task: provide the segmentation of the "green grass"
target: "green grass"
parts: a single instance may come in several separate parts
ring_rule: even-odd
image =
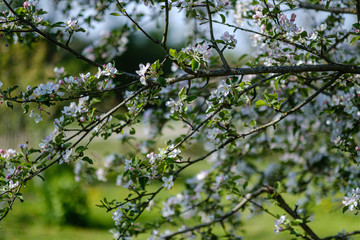
[[[1,222],[0,235],[0,240],[5,239],[33,240],[58,239],[75,239],[79,240],[86,239],[111,239],[111,234],[107,231],[114,226],[111,217],[111,213],[107,213],[102,209],[94,206],[105,196],[109,199],[116,198],[124,194],[126,192],[118,187],[111,185],[100,184],[93,186],[85,186],[88,198],[88,203],[90,207],[89,217],[89,226],[85,228],[70,226],[60,226],[46,223],[46,208],[43,206],[42,197],[35,192],[25,192],[25,203],[16,203],[13,210],[5,220]],[[336,234],[343,229],[350,231],[359,229],[359,217],[350,213],[344,214],[329,200],[324,200],[320,205],[314,206],[315,216],[313,220],[309,225],[320,237],[323,237]],[[262,214],[251,218],[244,217],[244,225],[239,229],[245,239],[271,239],[282,240],[291,239],[291,236],[286,232],[278,234],[273,234],[274,222],[274,218],[266,214]],[[285,213],[275,206],[267,205],[268,209],[273,212],[279,214]],[[147,221],[154,217],[146,213],[142,220]],[[165,194],[176,193],[179,189],[176,188]],[[285,198],[290,199],[289,202],[295,202],[293,198],[284,195]],[[35,186],[30,186],[28,190],[34,190]],[[136,239],[147,239],[142,237]]]
[[[0,224],[0,240],[5,239],[16,239],[42,240],[49,239],[53,240],[62,239],[90,240],[105,239],[111,239],[112,237],[108,230],[114,226],[111,212],[107,213],[104,208],[95,207],[105,196],[108,200],[117,199],[121,199],[127,196],[127,190],[109,183],[88,184],[84,183],[80,187],[86,194],[87,204],[89,208],[87,215],[86,227],[72,226],[66,224],[60,225],[51,222],[48,216],[52,216],[46,204],[45,197],[51,197],[43,193],[43,184],[52,184],[53,179],[43,183],[39,178],[28,185],[25,189],[24,195],[25,203],[17,202],[9,215]],[[340,202],[341,195],[337,201],[339,205],[335,204],[328,199],[323,200],[320,205],[313,206],[315,214],[313,221],[308,225],[321,237],[337,234],[343,230],[352,231],[359,229],[359,218],[351,213],[342,214]],[[237,229],[245,239],[250,239],[257,240],[266,239],[283,240],[292,239],[292,236],[286,232],[275,235],[273,231],[275,218],[267,214],[262,214],[249,218],[249,215],[245,210],[244,215],[244,225]],[[91,147],[89,154],[101,159],[106,153],[110,153],[114,149],[118,149],[119,153],[124,148],[118,141],[111,140],[104,142],[95,142]],[[210,167],[207,163],[201,162],[186,170],[183,174],[184,178]],[[65,179],[56,175],[58,170],[55,169],[52,176],[60,187],[66,179],[67,184],[72,183],[73,179],[72,173]],[[160,199],[183,190],[181,184],[177,184],[170,191],[164,190],[159,196]],[[265,206],[272,212],[281,215],[286,213],[274,205]],[[157,215],[146,213],[139,219],[142,221],[151,221]],[[293,207],[297,199],[285,194],[283,196],[289,203]],[[136,239],[146,239],[146,234]],[[189,222],[190,226],[198,224],[195,222]],[[221,229],[217,227],[216,232],[221,233]]]

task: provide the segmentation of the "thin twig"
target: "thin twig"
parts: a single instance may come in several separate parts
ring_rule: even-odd
[[[24,32],[36,32],[33,30],[28,30],[30,29],[24,30],[12,30],[8,31],[10,30],[0,29],[0,32],[12,33],[13,32],[21,32],[19,33]]]
[[[358,231],[355,231],[347,233],[340,233],[336,235],[323,238],[320,240],[329,240],[333,239],[338,240],[343,240],[348,239],[348,237],[355,235],[360,234],[360,233],[359,229]]]
[[[251,33],[259,35],[269,39],[277,40],[303,50],[313,54],[325,60],[326,62],[331,63],[333,62],[328,58],[328,57],[321,53],[315,52],[317,51],[312,50],[305,46],[301,44],[295,43],[297,42],[292,42],[289,40],[285,38],[282,38],[276,37],[262,33],[249,29],[244,28],[235,26],[235,25],[230,24],[221,22],[216,20],[213,20],[213,22],[230,27],[234,28],[235,29]],[[210,20],[205,18],[205,20]]]
[[[143,32],[144,35],[153,42],[157,44],[162,43],[158,40],[156,40],[151,37],[135,20],[128,14],[126,10],[121,4],[119,0],[116,0],[116,1],[118,5],[122,10],[122,13],[134,24],[135,24],[138,29],[142,32]]]
[[[349,73],[360,74],[360,67],[354,65],[332,64],[320,64],[318,65],[310,65],[288,66],[261,66],[249,68],[234,68],[226,69],[204,70],[198,70],[196,74],[185,74],[174,78],[170,78],[166,79],[167,84],[172,84],[177,82],[186,81],[193,79],[200,78],[221,77],[228,76],[249,75],[253,75],[269,73],[279,73],[283,74],[290,73],[319,72],[334,72]]]
[[[166,44],[168,32],[169,24],[169,10],[168,1],[165,1],[165,23],[163,36],[162,40],[160,44],[162,46],[166,53],[167,52],[168,52]]]
[[[280,207],[286,211],[293,219],[302,219],[298,214],[297,212],[290,208],[290,207],[278,192],[276,192],[274,188],[270,187],[267,187],[266,190],[268,193],[272,195],[271,197],[278,202],[279,207]],[[300,225],[300,227],[312,238],[310,239],[318,240],[320,239],[306,223],[307,222],[302,222],[298,224]]]
[[[283,113],[280,117],[275,120],[272,121],[259,127],[242,134],[240,132],[237,137],[238,138],[243,138],[254,133],[262,131],[266,129],[271,126],[274,126],[279,122],[290,115],[296,112],[315,98],[326,89],[332,85],[342,74],[343,73],[338,73],[333,76],[331,80],[329,81],[317,91],[312,95],[307,98],[302,102],[293,108],[288,111]]]
[[[24,24],[29,26],[30,27],[37,33],[49,41],[68,51],[74,55],[78,58],[96,67],[101,67],[101,65],[87,58],[79,53],[73,49],[61,43],[55,39],[51,37],[49,36],[51,35],[46,34],[39,29],[31,22],[27,20],[26,20],[17,14],[16,12],[10,5],[6,0],[3,0],[4,3],[9,10]]]
[[[228,69],[230,68],[222,52],[219,48],[216,42],[215,43],[215,39],[213,31],[213,22],[212,17],[208,0],[206,0],[206,10],[207,8],[209,26],[210,30],[210,34],[211,42],[213,46],[218,53],[225,68]]]
[[[324,11],[335,13],[341,13],[356,14],[356,9],[352,8],[331,7],[327,8],[323,5],[319,4],[313,4],[304,2],[300,2],[299,5],[300,8],[315,10]]]
[[[190,232],[206,227],[213,225],[216,223],[221,222],[235,214],[237,212],[245,206],[249,201],[258,196],[262,193],[265,192],[265,188],[261,188],[261,189],[253,193],[249,193],[245,195],[244,199],[231,210],[225,214],[217,218],[212,221],[201,224],[188,228],[182,229],[184,230],[177,231],[165,236],[162,237],[165,239],[170,239],[175,236],[181,234],[188,232]]]

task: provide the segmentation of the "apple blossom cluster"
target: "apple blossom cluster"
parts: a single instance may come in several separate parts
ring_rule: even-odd
[[[140,68],[141,69],[135,72],[140,76],[140,80],[141,84],[145,85],[146,86],[148,85],[147,81],[147,77],[146,74],[150,67],[150,63],[145,64],[147,65],[140,64],[139,66]]]
[[[65,30],[71,33],[75,32],[80,30],[80,28],[78,24],[78,20],[76,20],[68,19],[66,22],[66,26]]]
[[[228,31],[227,31],[225,32],[224,32],[222,36],[219,38],[224,41],[226,45],[228,45],[230,49],[235,47],[237,43],[237,40],[235,38],[235,34],[230,35]]]
[[[55,79],[36,85],[18,93],[1,78],[0,85],[1,104],[10,108],[20,102],[26,113],[38,123],[54,116],[52,108],[58,103],[64,103],[54,119],[51,131],[32,148],[19,144],[20,151],[0,148],[0,200],[1,204],[0,219],[7,215],[15,200],[21,196],[22,186],[54,164],[72,165],[76,181],[113,182],[129,194],[120,199],[104,200],[98,205],[111,212],[115,227],[111,231],[115,239],[141,238],[147,230],[151,231],[150,239],[213,239],[223,237],[223,231],[228,239],[241,239],[243,220],[261,213],[277,216],[266,204],[273,202],[280,215],[275,221],[274,234],[287,230],[296,237],[315,239],[316,234],[305,226],[312,211],[311,205],[329,197],[348,194],[343,199],[344,210],[358,210],[360,195],[360,142],[360,98],[358,48],[358,33],[344,25],[344,14],[330,12],[340,8],[350,14],[352,1],[273,1],[269,2],[216,0],[208,1],[141,1],[89,2],[87,6],[94,10],[87,16],[75,15],[70,10],[75,1],[69,0],[64,11],[69,13],[69,20],[52,24],[42,20],[37,22],[45,12],[35,9],[36,1],[23,1],[20,7],[13,9],[0,3],[6,10],[0,16],[0,25],[9,43],[21,42],[25,34],[32,34],[33,27],[20,19],[26,19],[39,26],[37,37],[50,35],[53,43],[93,66],[95,73],[68,74],[62,66],[54,68]],[[125,51],[129,35],[139,29],[154,45],[162,48],[163,57],[156,61],[144,59],[137,63],[139,68],[133,72],[115,68],[116,57]],[[114,17],[121,16],[129,21],[117,21],[118,26],[82,51],[84,56],[72,49],[69,42],[73,32],[84,31],[77,23],[91,24],[109,14]],[[170,49],[168,34],[173,31],[171,16],[174,10],[182,13],[192,28],[182,50]],[[236,60],[238,52],[233,51],[239,42],[231,32],[250,31],[257,50],[248,59]],[[101,159],[91,159],[88,151],[91,141],[107,139],[120,142],[121,148]],[[300,19],[305,16],[299,9],[305,3],[318,10],[327,9],[323,19],[316,18],[309,26]],[[159,41],[143,25],[150,13],[165,22],[155,29],[164,34]],[[216,24],[228,26],[221,33],[211,32]],[[297,199],[296,207],[286,202],[288,194]],[[123,99],[112,98],[110,109],[107,100],[111,92]],[[66,43],[60,36],[65,30],[70,36]],[[290,221],[284,214],[300,218]],[[31,30],[23,33],[11,32],[16,30]],[[140,217],[150,213],[151,220]],[[95,61],[105,61],[110,63],[102,65]],[[137,134],[143,126],[145,134]],[[166,67],[171,65],[172,72],[168,73]],[[158,148],[165,137],[165,146]],[[127,149],[119,154],[124,143]],[[158,197],[163,191],[167,197]],[[356,22],[352,28],[360,29]],[[337,8],[327,8],[328,3]],[[232,25],[231,20],[235,20],[237,26]]]
[[[210,106],[212,105],[211,102],[216,101],[214,102],[222,103],[226,102],[226,98],[232,89],[233,89],[231,85],[227,84],[226,81],[222,80],[220,81],[219,82],[217,88],[212,91],[210,96],[209,98],[208,105]]]
[[[350,194],[349,192],[347,197],[343,197],[343,201],[342,202],[346,208],[350,210],[351,211],[356,210],[354,209],[358,210],[358,206],[360,197],[360,188],[357,187],[355,190],[354,188]]]
[[[59,101],[66,95],[72,94],[76,93],[80,95],[89,93],[87,92],[95,89],[98,91],[110,90],[116,87],[112,79],[117,75],[117,69],[110,63],[98,69],[98,73],[94,76],[89,73],[84,74],[80,72],[79,77],[69,76],[65,76],[65,71],[63,67],[54,69],[57,83],[49,82],[34,87],[28,86],[25,92],[20,92],[18,98],[26,104],[26,109],[28,110],[31,103],[37,103],[44,102],[44,100],[53,101]],[[78,113],[83,113],[87,112],[86,107],[82,106],[82,110],[74,101],[70,106],[66,107],[62,112],[66,115],[78,115]],[[28,117],[34,118],[36,123],[37,123],[43,120],[43,113],[47,113],[42,107],[37,107],[36,110],[31,110]],[[82,105],[87,103],[88,97],[80,98],[79,104]],[[86,117],[82,115],[80,121],[84,122]],[[4,95],[3,100],[10,98],[10,96]]]
[[[282,226],[280,225],[283,225],[285,223],[286,219],[286,215],[282,215],[278,220],[275,220],[275,227],[274,231],[276,234],[279,233],[284,230]]]
[[[216,0],[215,5],[216,3],[216,8],[219,10],[223,8],[225,8],[229,6],[230,5],[230,1],[228,0]]]
[[[183,102],[179,98],[176,102],[174,99],[170,98],[170,100],[166,102],[166,106],[169,107],[170,107],[170,112],[171,114],[178,113],[182,113],[183,111]]]
[[[210,58],[212,55],[212,47],[206,44],[197,44],[194,46],[189,46],[186,48],[182,50],[192,58],[190,59],[199,59],[203,62],[209,64],[210,60]]]
[[[12,37],[15,42],[22,41],[26,36],[30,41],[31,37],[33,40],[38,39],[38,35],[26,30],[28,30],[27,26],[22,24],[17,24],[18,21],[17,18],[12,11],[9,10],[0,12],[0,29],[2,30],[0,34],[0,38],[5,37],[6,41],[6,47],[8,43],[7,41],[12,39]],[[36,0],[31,0],[27,1],[24,1],[22,9],[20,7],[18,13],[22,17],[30,21],[34,24],[39,26],[41,28],[48,23],[42,17],[46,12],[40,9],[37,9],[36,6],[39,2]]]
[[[28,0],[30,1],[25,1],[23,4],[24,8],[29,8],[33,7],[38,4],[38,0]]]

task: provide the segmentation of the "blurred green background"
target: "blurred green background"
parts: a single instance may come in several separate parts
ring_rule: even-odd
[[[57,240],[63,239],[92,240],[113,238],[108,229],[113,228],[112,213],[107,213],[101,208],[96,207],[100,199],[122,199],[127,192],[124,188],[115,186],[114,182],[89,184],[83,182],[79,183],[74,180],[73,166],[64,164],[60,166],[54,166],[44,173],[45,182],[39,178],[32,180],[24,190],[24,203],[17,202],[9,215],[0,224],[0,239],[38,240],[47,239]],[[4,82],[4,86],[19,85],[20,89],[25,89],[27,85],[33,86],[47,81],[48,77],[53,77],[53,66],[64,66],[68,73],[75,75],[89,71],[93,73],[97,71],[69,54],[59,51],[52,45],[45,42],[40,42],[27,47],[17,45],[6,47],[4,43],[0,41],[0,81]],[[35,145],[51,131],[51,124],[61,105],[52,110],[47,118],[39,124],[35,124],[33,120],[22,114],[21,106],[15,105],[13,112],[1,104],[0,109],[0,148],[16,148],[19,143],[29,142],[30,146]],[[357,230],[360,226],[357,215],[341,213],[341,206],[334,204],[335,200],[339,203],[342,196],[337,199],[325,199],[317,205],[313,206],[315,216],[310,226],[321,236],[333,235],[344,228],[348,231]],[[138,63],[152,62],[161,57],[162,52],[153,47],[152,43],[144,41],[142,45],[136,44],[136,37],[132,36],[129,42],[128,51],[122,56],[116,59],[116,67],[126,71],[133,72],[138,69]],[[286,232],[277,235],[273,234],[274,218],[268,215],[263,214],[250,218],[244,211],[244,224],[239,231],[245,239],[292,239]],[[112,139],[105,141],[94,141],[87,153],[99,159],[114,151],[120,153],[126,148],[117,140]],[[183,174],[191,175],[210,167],[203,163],[198,163]],[[181,191],[181,184],[177,184],[172,190],[163,192],[159,197],[160,199]],[[72,45],[79,50],[86,45],[77,39]],[[275,206],[269,204],[267,208],[276,213],[285,214]],[[293,205],[297,200],[285,195],[283,196]],[[150,220],[152,216],[145,213],[141,221]],[[194,149],[189,149],[187,155],[200,154]],[[137,239],[147,239],[144,236]],[[114,96],[113,102],[118,98]]]

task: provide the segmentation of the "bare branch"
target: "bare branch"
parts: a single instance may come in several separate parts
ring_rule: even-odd
[[[4,29],[0,29],[0,32],[12,33],[13,32],[21,32],[19,33],[24,32],[36,32],[33,30],[28,30],[30,29],[22,30],[11,30],[9,31]]]
[[[122,13],[134,24],[135,24],[138,29],[142,32],[143,32],[144,35],[153,42],[157,44],[158,44],[162,43],[158,40],[153,39],[137,22],[128,14],[126,10],[121,4],[119,1],[120,0],[116,0],[116,1],[118,5],[122,10]]]
[[[314,4],[302,2],[300,2],[299,5],[300,8],[316,10],[321,11],[323,11],[335,13],[341,13],[356,14],[356,9],[352,8],[351,8],[331,7],[327,8],[323,5],[319,4]]]
[[[357,0],[356,3],[356,11],[358,23],[360,24],[360,0]]]
[[[168,1],[165,1],[165,23],[163,37],[161,43],[160,43],[163,48],[166,52],[168,52],[167,49],[166,44],[168,32],[169,24],[169,6]]]
[[[310,65],[288,66],[261,66],[249,68],[235,68],[227,69],[205,70],[198,70],[196,74],[186,74],[172,78],[167,78],[167,83],[170,84],[182,81],[198,78],[217,77],[232,76],[243,75],[247,75],[271,73],[279,73],[283,74],[290,73],[318,72],[336,72],[347,73],[360,74],[360,67],[352,65],[332,64],[323,64],[319,65]]]
[[[323,238],[320,240],[332,240],[330,239],[339,240],[343,240],[348,239],[348,237],[355,235],[360,234],[360,233],[359,229],[358,231],[355,231],[347,233],[340,233],[336,235]]]
[[[215,41],[213,30],[213,22],[210,8],[208,0],[206,0],[206,7],[208,15],[208,19],[210,31],[210,34],[211,42],[213,46],[218,53],[225,68],[228,69],[230,68],[222,52],[219,48],[216,42]]]

